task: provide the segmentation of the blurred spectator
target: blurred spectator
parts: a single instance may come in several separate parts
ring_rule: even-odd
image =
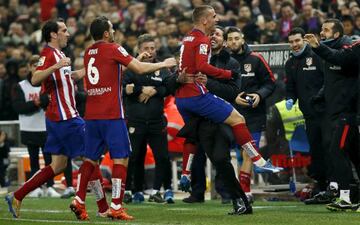
[[[281,15],[279,24],[279,28],[281,41],[286,41],[288,36],[288,34],[290,31],[294,26],[294,22],[297,17],[297,16],[294,10],[294,6],[289,2],[284,2],[281,4],[280,11]]]
[[[260,30],[260,43],[263,44],[278,43],[280,40],[280,36],[278,30],[276,21],[274,21],[271,17],[267,16],[265,16],[264,28]]]
[[[259,42],[260,32],[258,25],[256,24],[256,20],[253,16],[253,15],[249,6],[245,5],[244,5],[240,8],[239,12],[239,16],[240,16],[237,22],[237,27],[241,29],[245,37],[245,41],[250,44],[257,43]]]
[[[17,120],[18,116],[17,115],[14,111],[12,107],[11,98],[11,94],[13,89],[18,82],[19,82],[18,71],[19,62],[17,60],[11,59],[6,63],[6,67],[7,75],[3,82],[2,99],[2,103],[0,107],[0,120]]]
[[[2,96],[4,85],[4,81],[7,76],[6,68],[4,63],[0,62],[0,108],[1,110],[3,96]]]
[[[344,27],[344,35],[346,35],[353,39],[357,40],[359,38],[359,34],[357,30],[355,28],[354,21],[352,17],[353,16],[347,15],[342,17],[341,21]]]
[[[9,164],[9,158],[8,160],[10,149],[10,145],[7,139],[7,136],[5,132],[0,130],[0,186],[3,187],[7,186],[6,177],[6,170]]]
[[[303,28],[306,33],[310,32],[315,33],[319,33],[321,30],[321,22],[320,20],[321,18],[318,10],[315,10],[311,4],[305,4],[302,9],[303,9],[301,14],[299,14],[299,16],[297,20],[297,24],[302,28]]]
[[[1,45],[0,46],[0,63],[6,63],[7,56],[6,47]]]
[[[176,56],[179,51],[180,51],[181,43],[180,39],[179,34],[174,32],[175,33],[169,33],[171,34],[167,35],[167,44],[162,46],[159,50],[158,53],[159,59],[161,60],[169,57],[173,57]]]

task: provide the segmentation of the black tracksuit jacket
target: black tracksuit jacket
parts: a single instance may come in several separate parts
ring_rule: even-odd
[[[251,132],[256,132],[264,130],[266,122],[266,103],[265,99],[274,91],[275,87],[274,78],[272,72],[270,68],[262,56],[254,52],[249,48],[247,44],[244,44],[243,48],[244,51],[240,54],[232,54],[231,56],[237,60],[240,65],[239,70],[240,76],[237,82],[240,87],[240,92],[251,93],[255,93],[259,94],[260,98],[260,102],[256,108],[244,107],[235,104],[235,108],[245,117],[246,121],[248,127]]]
[[[313,97],[317,95],[319,91],[323,86],[324,82],[323,66],[322,59],[317,55],[313,52],[310,46],[306,46],[304,50],[301,54],[297,56],[293,55],[285,64],[286,80],[286,99],[292,99],[295,101],[299,100],[299,106],[305,118],[318,118],[320,113],[324,110],[323,107],[321,109],[313,107],[312,102]]]

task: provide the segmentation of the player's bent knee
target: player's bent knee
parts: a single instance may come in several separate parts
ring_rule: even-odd
[[[230,125],[231,126],[237,125],[238,124],[245,123],[245,119],[244,116],[242,116],[239,112],[234,109],[233,110],[230,115],[225,121],[225,123]]]

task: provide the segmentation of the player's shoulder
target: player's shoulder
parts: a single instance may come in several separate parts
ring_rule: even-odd
[[[52,62],[55,61],[55,57],[54,55],[55,53],[55,49],[51,47],[47,46],[45,46],[40,53],[40,57],[38,63],[38,67],[44,66],[44,65]]]
[[[46,45],[45,47],[44,45],[44,47],[40,53],[40,56],[44,56],[48,57],[53,56],[53,55],[55,51],[55,49],[51,47]]]

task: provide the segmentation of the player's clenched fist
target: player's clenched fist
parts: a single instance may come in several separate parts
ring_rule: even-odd
[[[63,57],[65,58],[61,58],[57,64],[55,64],[55,68],[58,69],[59,69],[66,66],[70,66],[71,64],[71,59],[68,57]]]

